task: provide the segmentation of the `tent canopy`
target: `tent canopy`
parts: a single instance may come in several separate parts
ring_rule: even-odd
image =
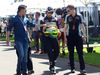
[[[23,2],[19,2],[13,3],[8,6],[5,7],[8,7],[3,10],[4,13],[3,14],[6,15],[15,15],[17,11],[18,6],[22,4],[25,4],[26,5],[28,10],[27,13],[36,11],[37,10],[41,10],[45,9],[49,6],[53,7],[54,8],[64,7],[64,3],[63,0],[24,0]],[[83,5],[79,0],[75,1],[77,0],[65,0],[65,6],[69,5],[67,4],[72,4],[76,7],[85,7],[84,3]],[[92,5],[89,5],[90,8]],[[99,4],[100,2],[100,1],[98,2]],[[94,0],[96,1],[98,0]],[[5,11],[6,12],[4,12],[4,11]],[[1,16],[2,16],[2,15],[1,14]]]

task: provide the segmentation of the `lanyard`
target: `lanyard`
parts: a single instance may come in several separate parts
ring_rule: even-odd
[[[24,26],[25,22],[24,24],[24,20],[22,20],[19,16],[19,18],[23,25]]]
[[[75,30],[75,27],[76,17],[76,15],[74,20],[72,16],[73,28],[71,29]]]
[[[22,20],[19,16],[19,18],[23,25],[25,31],[27,31],[24,21],[25,20]]]

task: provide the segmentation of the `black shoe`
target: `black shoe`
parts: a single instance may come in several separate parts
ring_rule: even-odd
[[[71,69],[71,73],[75,73],[75,72],[74,68],[72,71]]]
[[[62,51],[63,55],[65,55],[65,51]]]
[[[50,72],[51,71],[51,67],[49,67]]]
[[[49,61],[49,70],[51,71],[52,66],[52,62]]]
[[[51,72],[52,74],[56,74],[56,70],[54,66],[52,69],[51,67]]]
[[[21,73],[16,73],[18,74],[14,74],[17,75],[21,75]]]
[[[29,75],[26,73],[24,74],[22,75]]]
[[[50,64],[49,66],[49,70],[51,71],[51,67],[52,68]]]
[[[33,74],[35,72],[32,70],[27,72],[29,73],[27,74]]]
[[[87,72],[84,70],[80,70],[81,75],[82,74],[85,74]]]

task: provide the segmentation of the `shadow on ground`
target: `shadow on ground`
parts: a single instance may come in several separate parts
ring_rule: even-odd
[[[4,51],[12,51],[16,49],[13,48],[9,48],[7,49],[2,50]]]
[[[69,61],[67,59],[59,57],[57,60],[56,65],[56,67],[59,67],[59,69],[57,69],[58,74],[61,70],[62,71],[67,70],[65,71],[70,70],[70,65],[69,67],[67,62]],[[94,67],[95,66],[86,65],[86,70],[88,74],[91,73],[100,73],[100,68]],[[31,57],[39,59],[43,59],[48,60],[48,58],[47,54],[42,54],[38,55],[32,54]],[[77,62],[75,62],[75,68],[76,66],[75,70],[79,72],[80,70],[79,63]],[[41,75],[49,75],[51,73],[48,71],[43,71],[45,72]],[[42,64],[49,65],[48,62],[41,62],[41,61],[38,63]],[[71,73],[69,72],[65,74],[63,75],[69,75]],[[80,74],[80,73],[77,75],[87,75],[85,74]]]
[[[0,44],[5,44],[7,42],[0,42]],[[1,41],[1,40],[0,39],[0,41]]]

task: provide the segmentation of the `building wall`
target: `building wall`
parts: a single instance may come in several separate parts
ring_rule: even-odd
[[[99,12],[98,8],[98,5],[95,6],[91,7],[93,6],[89,7],[88,8],[88,18],[90,22],[90,15],[92,19],[94,25],[100,25],[99,22],[99,15],[98,10]],[[76,11],[79,13],[81,13],[85,22],[86,22],[86,7],[76,7]]]

